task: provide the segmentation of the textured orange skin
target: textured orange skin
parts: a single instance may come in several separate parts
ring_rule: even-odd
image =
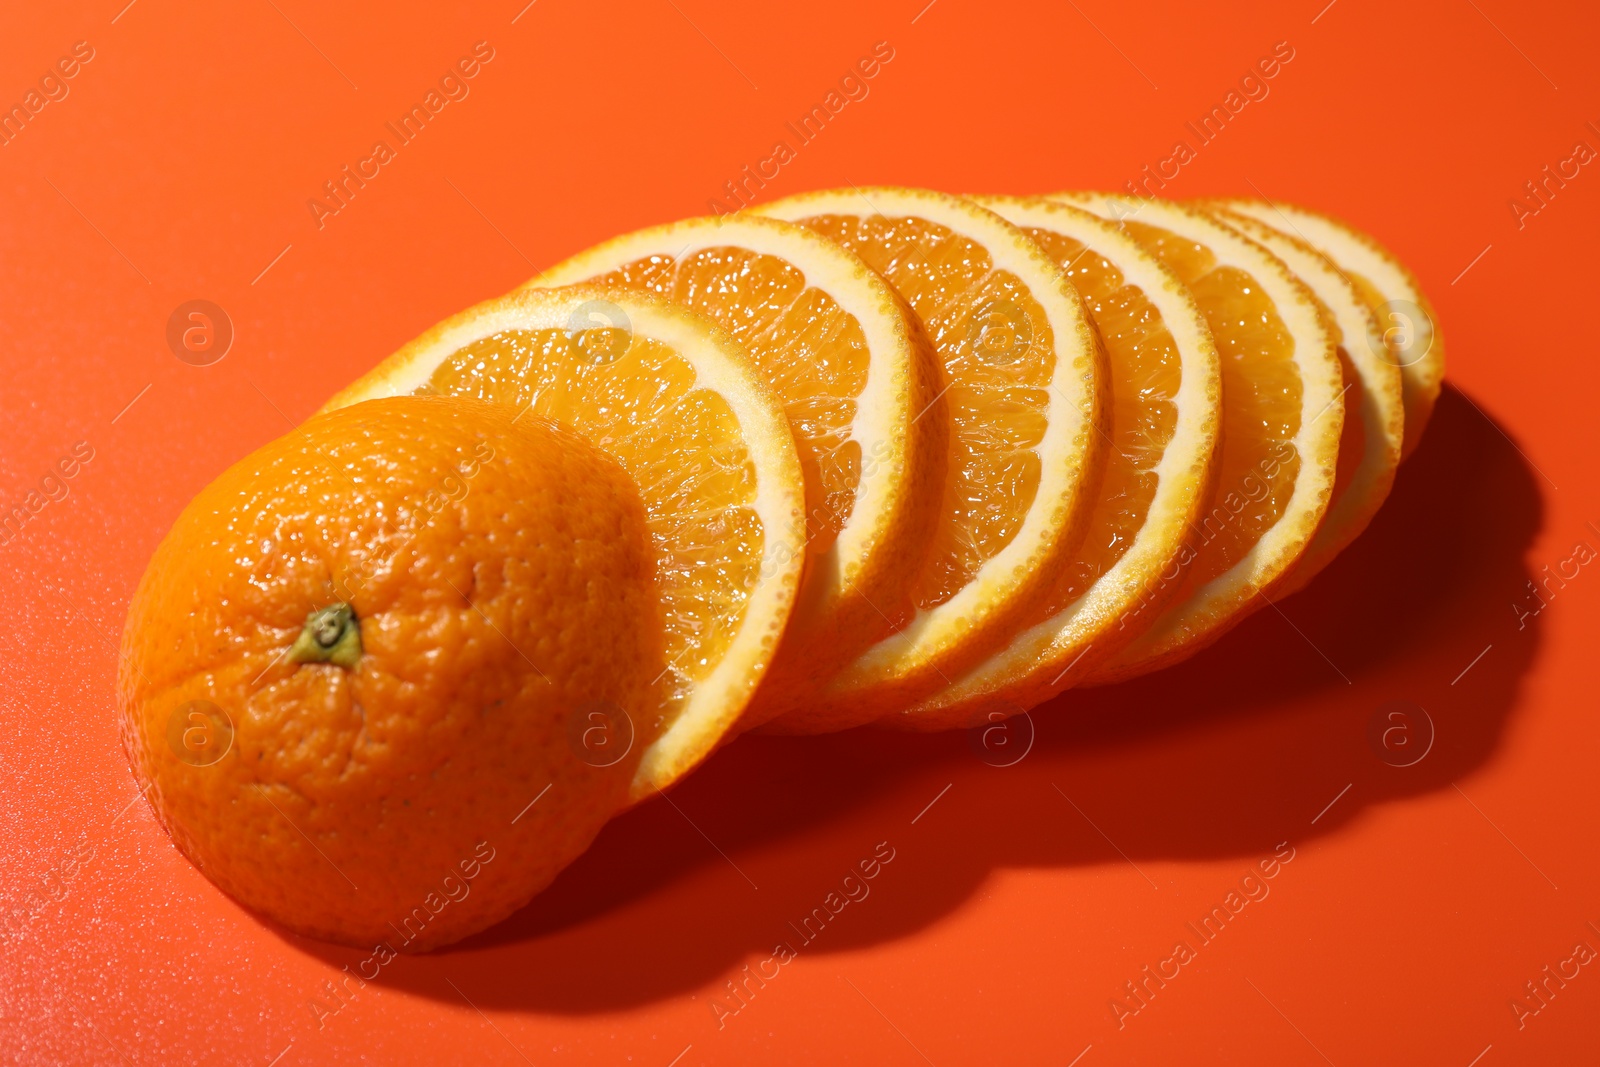
[[[569,716],[594,699],[630,710],[654,707],[649,685],[661,667],[660,625],[642,504],[622,468],[573,434],[506,408],[458,398],[400,397],[321,414],[232,467],[195,497],[156,552],[129,608],[118,687],[125,747],[146,795],[175,842],[203,873],[242,904],[302,934],[360,946],[422,952],[483,929],[518,909],[588,845],[605,821],[625,804],[627,785],[655,726],[633,713],[636,734],[627,757],[602,770],[581,759],[569,736]],[[311,611],[343,599],[360,621],[364,653],[354,669],[282,658]],[[177,708],[199,698],[223,708],[235,730],[230,749],[210,766],[180,759],[168,731]]]

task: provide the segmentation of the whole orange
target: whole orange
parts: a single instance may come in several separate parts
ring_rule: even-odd
[[[654,735],[652,687],[662,668],[662,628],[642,503],[621,467],[576,435],[513,409],[461,398],[398,397],[321,414],[233,466],[193,500],[158,549],[129,608],[119,681],[124,740],[136,773],[176,844],[211,880],[247,907],[303,934],[378,949],[421,951],[459,939],[507,916],[548,883],[623,805],[638,757]]]

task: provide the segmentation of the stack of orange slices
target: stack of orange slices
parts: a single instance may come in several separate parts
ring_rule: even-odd
[[[130,610],[120,688],[127,746],[179,847],[246,904],[318,937],[370,939],[373,911],[340,923],[345,882],[381,885],[380,907],[403,906],[412,888],[363,841],[427,839],[438,857],[475,846],[543,777],[565,791],[515,832],[528,807],[495,832],[548,858],[503,863],[508,886],[448,915],[410,947],[433,947],[481,928],[540,889],[612,813],[667,787],[743,730],[809,734],[871,724],[913,731],[971,727],[1026,710],[1072,687],[1123,680],[1188,658],[1274,599],[1303,587],[1367,526],[1419,438],[1442,385],[1443,341],[1415,278],[1372,238],[1308,209],[1246,198],[1175,203],[1100,193],[966,197],[906,188],[851,186],[627,234],[563,261],[516,290],[447,319],[343,391],[308,426],[237,465],[181,516]],[[462,491],[441,493],[428,472],[443,462]],[[277,870],[297,872],[294,892],[272,884]]]

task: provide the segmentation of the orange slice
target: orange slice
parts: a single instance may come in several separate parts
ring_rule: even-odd
[[[1342,382],[1329,312],[1277,257],[1255,242],[1199,212],[1165,202],[1099,194],[1063,194],[1057,198],[1084,207],[1118,224],[1186,284],[1205,316],[1222,361],[1222,452],[1212,499],[1195,526],[1192,551],[1179,555],[1183,571],[1177,597],[1152,626],[1092,675],[1092,682],[1107,682],[1145,673],[1185,658],[1211,643],[1257,607],[1307,548],[1325,512],[1331,495],[1343,420]]]
[[[1408,457],[1419,441],[1442,387],[1446,354],[1434,312],[1415,277],[1398,259],[1372,237],[1334,218],[1291,204],[1252,199],[1231,199],[1217,202],[1272,227],[1289,230],[1328,256],[1354,285],[1374,312],[1385,343],[1378,353],[1399,368],[1402,378],[1405,435],[1400,458]]]
[[[1286,229],[1281,218],[1276,228],[1216,204],[1212,214],[1272,251],[1313,291],[1333,315],[1341,367],[1344,373],[1344,420],[1332,500],[1318,533],[1279,591],[1286,594],[1302,588],[1367,527],[1389,493],[1400,457],[1404,432],[1401,372],[1389,358],[1374,314],[1353,283],[1328,258]]]
[[[1078,295],[1055,263],[1020,230],[972,202],[942,194],[890,187],[806,194],[757,208],[760,213],[800,223],[849,248],[882,274],[916,312],[944,368],[938,401],[919,417],[950,419],[949,453],[940,508],[927,535],[931,553],[911,588],[915,617],[847,666],[814,704],[776,719],[771,728],[804,733],[842,728],[896,712],[946,684],[1002,644],[1037,611],[1056,570],[1068,563],[1084,530],[1106,438],[1105,357]]]
[[[1219,358],[1202,313],[1183,284],[1121,229],[1083,210],[1037,198],[981,197],[975,200],[1021,228],[1059,264],[1082,295],[1108,354],[1111,386],[1111,446],[1084,544],[1069,565],[1057,571],[1039,620],[952,685],[884,724],[912,729],[970,726],[1024,710],[1075,684],[1141,632],[1176,585],[1178,553],[1209,495],[1220,430],[1221,388]]]
[[[480,304],[437,325],[330,400],[328,410],[376,397],[423,393],[464,395],[511,405],[572,429],[618,461],[639,487],[656,560],[655,580],[663,607],[667,664],[646,732],[657,738],[641,758],[631,795],[641,797],[680,778],[729,734],[769,666],[794,603],[804,556],[804,493],[799,458],[782,409],[735,341],[712,323],[635,291],[595,286],[546,291],[530,290]]]
[[[945,425],[939,418],[916,418],[933,401],[940,372],[911,312],[883,279],[850,252],[803,227],[768,218],[692,219],[615,238],[543,272],[534,282],[551,287],[585,280],[651,292],[715,321],[743,345],[786,409],[805,475],[808,566],[782,648],[740,726],[754,726],[802,703],[915,610],[909,598],[941,491]]]

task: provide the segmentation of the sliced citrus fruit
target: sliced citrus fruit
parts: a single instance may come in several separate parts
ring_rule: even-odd
[[[886,718],[884,724],[912,729],[970,726],[1032,706],[1073,685],[1137,635],[1176,583],[1178,554],[1209,495],[1220,430],[1221,388],[1219,358],[1202,313],[1183,284],[1121,229],[1083,210],[1039,198],[981,197],[973,199],[1021,228],[1059,264],[1082,295],[1109,356],[1112,445],[1084,543],[1072,560],[1054,574],[1048,598],[1034,623],[967,674],[902,715]]]
[[[658,705],[646,712],[655,740],[642,755],[632,791],[640,797],[681,777],[728,735],[770,665],[795,598],[805,554],[804,493],[798,454],[781,407],[735,341],[709,321],[634,290],[580,286],[545,291],[529,290],[478,305],[435,326],[328,402],[331,409],[372,398],[421,392],[469,396],[515,406],[574,430],[620,463],[639,487],[656,556],[656,580],[664,612],[666,662]]]
[[[1105,357],[1078,295],[1056,264],[1020,230],[972,202],[939,193],[880,187],[805,194],[756,208],[760,213],[800,223],[849,248],[885,277],[917,313],[944,369],[938,399],[921,417],[949,417],[951,430],[942,499],[928,534],[930,554],[912,586],[913,619],[846,667],[813,704],[777,718],[771,728],[799,732],[844,728],[899,710],[942,686],[1004,642],[1037,608],[1057,568],[1066,564],[1082,535],[1101,466],[1107,419]]]
[[[844,666],[909,618],[914,608],[909,598],[942,488],[945,424],[940,418],[917,418],[934,398],[940,370],[910,311],[883,279],[844,248],[802,227],[770,218],[693,219],[615,238],[541,273],[534,283],[550,287],[584,281],[649,291],[710,318],[740,341],[785,407],[805,474],[808,566],[782,646],[740,727],[754,726],[803,703]]]
[[[1178,556],[1183,570],[1176,599],[1146,631],[1088,679],[1097,683],[1134,676],[1186,658],[1215,640],[1257,607],[1306,550],[1325,512],[1331,494],[1343,420],[1342,381],[1329,312],[1278,258],[1256,243],[1202,213],[1170,203],[1103,194],[1063,194],[1056,198],[1084,207],[1116,223],[1167,266],[1189,289],[1206,318],[1222,361],[1222,452],[1212,498],[1193,531],[1197,547]]]
[[[1230,199],[1217,202],[1272,227],[1289,230],[1328,256],[1352,282],[1374,312],[1385,343],[1378,354],[1401,369],[1405,434],[1400,458],[1407,458],[1417,445],[1442,387],[1446,352],[1433,309],[1413,274],[1391,253],[1369,235],[1327,215],[1287,203],[1253,199]]]
[[[1404,429],[1401,372],[1387,356],[1375,315],[1353,283],[1324,255],[1281,225],[1273,227],[1220,205],[1204,205],[1219,218],[1275,253],[1317,296],[1332,313],[1337,337],[1337,350],[1344,377],[1344,405],[1345,413],[1332,500],[1315,538],[1293,570],[1277,589],[1284,594],[1300,589],[1365,529],[1389,493],[1400,458]]]

